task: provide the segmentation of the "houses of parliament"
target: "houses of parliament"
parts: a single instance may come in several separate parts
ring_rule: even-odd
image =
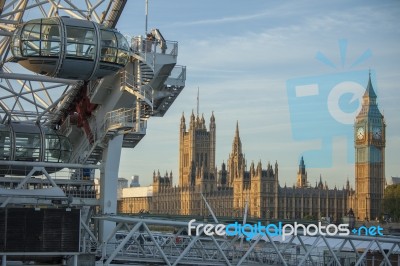
[[[292,186],[281,185],[279,181],[279,167],[278,162],[264,164],[260,161],[247,167],[239,132],[239,127],[237,123],[232,145],[232,149],[226,164],[224,162],[217,170],[215,161],[216,141],[216,121],[213,113],[210,118],[208,128],[203,116],[191,114],[188,125],[184,114],[182,114],[179,131],[179,186],[173,186],[173,173],[153,173],[152,193],[139,193],[120,199],[118,206],[120,213],[135,213],[145,210],[152,214],[193,215],[207,216],[210,214],[203,197],[211,207],[216,216],[231,217],[242,217],[247,204],[248,216],[261,219],[293,219],[330,217],[337,222],[351,210],[357,219],[375,219],[382,215],[382,205],[385,183],[385,120],[378,108],[375,93],[369,76],[368,84],[362,99],[362,107],[354,122],[355,168],[355,189],[351,188],[348,179],[344,186],[331,188],[320,179],[314,186],[309,183],[305,161],[301,157],[298,168],[296,184]]]

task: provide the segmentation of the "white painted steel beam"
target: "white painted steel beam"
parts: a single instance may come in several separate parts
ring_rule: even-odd
[[[136,231],[141,227],[143,223],[141,222],[140,222],[136,224],[126,236],[119,244],[115,249],[110,255],[104,264],[106,265],[106,266],[110,264],[115,257],[116,257],[119,252],[127,243],[133,236]]]
[[[80,81],[67,79],[48,77],[48,76],[29,74],[22,74],[14,73],[0,72],[0,78],[4,79],[23,80],[37,81],[44,82],[58,83],[69,84],[73,85],[78,83]]]
[[[81,169],[85,168],[90,169],[98,169],[102,166],[100,165],[93,165],[77,164],[61,163],[41,162],[18,161],[6,161],[0,160],[0,165],[15,166],[39,167],[46,168],[62,168],[77,169]]]
[[[130,225],[135,225],[139,222],[143,222],[143,226],[146,230],[140,233],[148,238],[152,240],[145,245],[145,249],[137,250],[140,245],[136,240],[129,244],[123,251],[123,257],[117,254],[115,258],[115,262],[122,261],[118,259],[130,259],[134,261],[145,263],[150,261],[167,264],[170,263],[174,265],[181,264],[236,265],[248,265],[256,263],[265,263],[265,259],[274,259],[275,263],[281,263],[284,265],[292,265],[293,254],[288,257],[287,250],[289,246],[296,242],[304,251],[300,255],[299,261],[296,260],[296,264],[303,264],[318,265],[321,261],[323,254],[319,254],[319,259],[314,256],[312,252],[321,245],[330,251],[326,254],[331,261],[327,264],[336,263],[340,263],[339,253],[346,245],[350,245],[353,249],[354,254],[357,251],[356,246],[360,247],[360,242],[366,248],[380,251],[389,250],[386,255],[387,261],[384,257],[384,262],[389,263],[389,255],[400,253],[400,239],[386,236],[382,237],[346,236],[327,236],[319,235],[314,237],[300,236],[291,236],[288,242],[279,240],[268,235],[262,238],[260,235],[254,237],[251,242],[244,242],[243,250],[236,249],[239,245],[240,239],[235,237],[231,240],[222,238],[217,240],[214,236],[198,236],[194,237],[182,236],[184,245],[185,249],[178,252],[178,248],[173,241],[175,235],[165,235],[169,240],[169,245],[161,244],[157,244],[156,237],[153,231],[147,230],[149,225],[166,226],[172,226],[181,232],[188,227],[188,222],[134,217],[110,216],[106,217],[98,217],[98,219],[107,219],[124,224],[129,229]],[[352,258],[358,262],[366,261],[366,252],[360,256]],[[263,253],[263,245],[273,251],[272,252],[273,257],[269,257],[270,253]],[[230,252],[235,252],[232,257]],[[214,242],[211,245],[209,241]],[[157,235],[161,234],[157,231]]]
[[[236,265],[238,266],[242,265],[242,264],[245,260],[250,254],[254,249],[258,243],[262,238],[259,234],[257,237],[256,235],[256,240],[254,241],[250,247],[242,257]]]
[[[113,138],[109,140],[107,147],[103,151],[103,162],[102,167],[100,170],[100,196],[101,194],[100,202],[101,214],[117,214],[117,196],[118,176],[119,168],[122,146],[123,139],[123,135],[118,135]],[[112,232],[115,227],[115,223],[111,221],[100,221],[100,235],[99,239],[103,242],[105,240],[105,236],[107,236]]]
[[[155,239],[151,231],[145,223],[143,223],[143,226],[148,233],[152,241],[153,242],[160,253],[162,257],[163,258],[165,263],[170,266],[171,264],[167,257],[160,246]]]

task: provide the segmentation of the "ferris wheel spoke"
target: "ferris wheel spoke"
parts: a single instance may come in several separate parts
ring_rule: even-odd
[[[0,88],[1,92],[0,99],[0,123],[10,119],[15,121],[26,120],[31,120],[41,123],[55,123],[62,118],[62,113],[68,109],[62,101],[73,87],[75,91],[79,90],[79,80],[56,78],[34,74],[29,70],[21,68],[14,57],[11,53],[12,37],[16,29],[20,25],[33,19],[68,16],[77,19],[90,20],[106,27],[113,28],[118,20],[119,16],[127,0],[87,0],[83,1],[61,0],[10,0],[5,2],[1,9],[0,18],[0,79],[2,80]],[[40,51],[40,47],[35,42],[24,42],[28,50],[29,45],[34,51]],[[62,108],[61,113],[59,108]]]
[[[18,5],[17,4],[13,10],[8,12],[9,13],[2,13],[2,16],[1,14],[0,18],[4,18],[10,16],[10,17],[14,17],[15,15],[15,20],[17,20],[18,21],[23,15],[26,10],[30,8],[28,7],[27,6],[27,1],[21,1]]]
[[[20,98],[24,100],[29,103],[37,105],[37,107],[43,110],[44,110],[47,108],[38,104],[37,104],[35,100],[32,100],[24,96],[27,94],[32,94],[29,92],[23,92],[19,93],[15,91],[11,85],[8,82],[9,88],[6,87],[2,85],[0,85],[1,88],[10,93],[10,95],[6,96],[0,97],[0,100],[4,100],[12,98],[15,100],[16,98]]]
[[[29,88],[31,87],[25,84],[27,83],[19,79],[16,79],[16,82],[22,85],[23,85],[23,90],[24,88],[27,92],[31,92],[32,90],[32,88]],[[35,98],[42,104],[47,107],[48,105],[45,100],[40,97],[39,95],[35,94],[34,93]],[[5,65],[4,68],[8,73],[12,73],[12,71],[8,68]],[[25,81],[28,80],[27,78]],[[31,84],[30,82],[29,84]]]
[[[23,91],[23,88],[26,83],[26,81],[24,81],[19,92],[20,93],[17,93],[15,97],[15,101],[10,110],[13,113],[15,110],[16,112],[15,108],[18,104],[19,109],[24,112],[25,111],[24,107],[21,103],[21,98],[19,94]]]
[[[3,11],[9,9],[13,7],[11,6],[15,6],[18,7],[22,2],[21,0],[13,0],[9,1],[7,5],[4,6]],[[16,2],[20,2],[19,4],[15,5]]]
[[[6,80],[6,82],[9,88],[8,90],[12,96],[11,96],[14,101],[18,104],[19,109],[23,109],[23,107],[19,101],[18,99],[18,95],[14,89],[12,85],[9,81],[10,80]],[[7,89],[8,88],[3,87],[6,91]],[[10,107],[9,110],[11,111]],[[8,98],[10,98],[9,96]]]
[[[53,104],[53,101],[48,92],[48,89],[50,89],[48,86],[47,89],[43,82],[39,82],[39,85],[41,89],[40,91],[44,90],[43,91],[47,99],[50,104]],[[64,85],[56,85],[55,89],[56,88],[57,88]]]
[[[94,17],[96,22],[99,23],[100,23],[100,18],[95,10],[100,4],[104,2],[105,1],[100,1],[96,4],[93,6],[89,0],[85,0],[87,8],[88,8],[89,14],[88,12],[88,17],[91,18],[93,13],[93,17]]]
[[[7,116],[11,117],[10,109],[9,108],[6,103],[4,103],[1,99],[0,101],[0,108],[2,109],[5,114],[3,117],[2,117],[0,113],[0,116],[2,119],[1,118],[2,122],[1,120],[2,124],[4,121],[3,121]]]
[[[1,123],[4,123],[7,119],[7,118],[11,120],[12,116],[11,110],[10,109],[8,105],[2,100],[0,100],[0,108],[3,110],[4,114],[4,115],[1,120]]]
[[[58,10],[62,10],[71,16],[78,19],[86,19],[87,15],[85,14],[84,14],[83,10],[80,9],[74,5],[69,1],[67,0],[64,1],[72,7],[70,7],[64,6],[60,4],[57,5]]]
[[[37,118],[36,123],[40,123],[42,117],[49,115],[47,116],[52,116],[52,114],[50,112],[66,97],[67,97],[67,93],[64,93],[63,95],[54,101],[54,103],[53,103],[40,114],[39,114]],[[47,120],[46,118],[43,122],[43,124],[46,124]]]
[[[8,49],[10,41],[10,38],[8,37],[6,37],[2,39],[0,43],[0,57],[1,61],[0,62],[0,66],[4,63],[2,62],[6,62],[6,59],[7,53],[5,53],[6,49]]]
[[[37,115],[39,115],[38,103],[37,105],[36,100],[36,95],[37,97],[36,93],[34,93],[32,89],[30,91],[32,95],[33,103],[34,101],[33,106],[35,107]],[[30,81],[28,80],[29,87],[32,88],[32,85]]]
[[[38,7],[43,17],[47,17],[48,16],[44,8],[43,9],[43,5],[39,5]],[[35,0],[37,4],[39,2],[40,1],[36,0]]]
[[[25,95],[29,95],[33,93],[42,92],[48,95],[49,97],[48,99],[51,104],[53,104],[53,100],[50,97],[50,96],[47,91],[53,88],[55,89],[65,85],[59,85],[50,87],[46,87],[35,89],[34,89],[31,91],[25,91],[19,94],[12,89],[9,89],[12,88],[10,83],[9,85],[9,81],[6,81],[9,86],[11,88],[8,88],[0,84],[0,88],[2,88],[6,91],[10,93],[11,95],[4,96],[0,97],[0,100],[7,99],[18,95],[22,97],[24,97],[24,99],[28,101],[28,100],[25,96]],[[47,108],[47,107],[39,105],[39,108],[43,109],[43,110]]]
[[[8,36],[12,35],[11,31],[13,31],[15,27],[16,26],[9,26],[8,24],[18,24],[18,22],[13,21],[13,23],[10,23],[10,21],[6,21],[7,24],[3,23],[1,25],[0,23],[0,28],[4,30],[1,34],[3,36]]]

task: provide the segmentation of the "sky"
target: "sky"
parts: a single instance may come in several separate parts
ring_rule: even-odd
[[[186,86],[163,118],[149,118],[146,137],[133,149],[124,149],[122,153],[119,176],[129,178],[133,175],[139,175],[141,185],[151,185],[153,171],[173,172],[175,183],[178,178],[179,124],[183,112],[187,122],[192,111],[196,112],[197,92],[199,87],[199,110],[204,116],[208,127],[210,116],[214,112],[217,130],[216,159],[217,169],[228,159],[237,123],[239,127],[243,150],[248,166],[261,160],[265,169],[268,162],[279,164],[279,185],[291,185],[295,183],[300,157],[304,156],[309,181],[313,186],[321,175],[330,187],[337,186],[341,188],[348,178],[354,186],[354,160],[353,121],[361,102],[354,95],[360,95],[360,88],[366,88],[370,71],[380,110],[384,114],[386,123],[386,177],[400,176],[400,92],[400,1],[274,1],[256,0],[248,1],[226,0],[213,1],[207,0],[149,0],[148,28],[158,28],[166,39],[179,42],[178,64],[187,66]],[[128,1],[117,25],[119,31],[129,36],[143,35],[145,31],[145,0],[139,1]],[[314,98],[308,98],[298,93],[297,88],[311,88],[319,88]],[[341,114],[347,116],[346,121],[340,119]]]

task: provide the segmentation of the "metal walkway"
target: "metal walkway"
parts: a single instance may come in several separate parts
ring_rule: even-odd
[[[383,237],[353,236],[327,236],[321,235],[311,236],[289,236],[283,242],[281,236],[272,237],[256,235],[249,242],[240,237],[229,237],[201,236],[187,236],[188,222],[168,220],[138,218],[123,216],[104,216],[97,219],[115,222],[117,226],[105,243],[100,243],[97,252],[98,260],[97,265],[104,265],[123,264],[128,265],[136,263],[166,265],[311,265],[400,265],[400,238],[387,236]]]

